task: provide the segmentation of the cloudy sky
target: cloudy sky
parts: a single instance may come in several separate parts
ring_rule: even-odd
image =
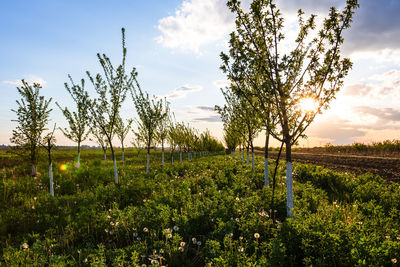
[[[22,78],[30,82],[39,82],[43,85],[42,94],[53,98],[51,120],[63,128],[66,123],[55,102],[63,106],[73,106],[72,102],[63,85],[69,73],[76,81],[85,77],[85,71],[96,72],[100,70],[95,53],[105,53],[118,65],[121,58],[120,27],[126,27],[127,62],[129,67],[136,66],[141,86],[151,94],[167,97],[178,120],[184,120],[201,130],[210,129],[215,136],[222,137],[222,124],[212,108],[215,104],[222,105],[224,101],[219,89],[227,83],[220,68],[219,52],[226,51],[228,35],[234,29],[234,17],[225,6],[225,0],[120,0],[116,1],[98,0],[94,1],[64,0],[20,0],[16,1],[0,1],[0,85],[0,144],[9,144],[9,138],[17,123],[10,121],[17,116],[10,110],[17,107],[15,101],[19,98],[16,88]],[[356,141],[367,142],[399,138],[400,128],[400,22],[400,0],[359,0],[361,7],[357,10],[352,28],[346,32],[343,53],[354,62],[353,68],[346,80],[345,85],[331,105],[330,109],[318,117],[307,132],[309,139],[300,143],[305,146],[322,145],[328,142],[336,144],[348,144]],[[322,18],[330,6],[343,7],[345,0],[278,0],[277,4],[285,15],[288,43],[296,30],[295,18],[296,10],[301,7],[307,14],[316,13]],[[132,101],[128,97],[122,112],[125,118],[135,117]],[[73,144],[58,132],[57,139],[60,144]],[[261,135],[257,140],[257,144],[262,145],[263,139]],[[87,87],[93,93],[93,88]]]

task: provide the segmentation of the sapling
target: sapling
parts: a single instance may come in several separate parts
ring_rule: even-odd
[[[37,83],[30,85],[22,79],[22,86],[16,88],[21,97],[21,100],[17,100],[18,110],[11,110],[17,114],[17,120],[11,120],[18,123],[17,127],[13,131],[10,140],[12,144],[13,142],[16,146],[12,148],[12,151],[30,162],[31,166],[31,176],[35,177],[38,173],[36,168],[38,160],[40,144],[43,132],[46,130],[46,125],[49,119],[49,115],[52,109],[48,108],[52,98],[47,100],[42,96],[39,95],[40,88],[43,86]]]
[[[68,75],[71,85],[71,86],[66,83],[64,85],[69,94],[70,94],[76,105],[76,111],[71,112],[67,107],[63,108],[56,102],[57,105],[60,109],[67,120],[69,125],[69,129],[65,128],[60,128],[63,134],[69,139],[77,143],[77,166],[81,165],[80,164],[80,159],[81,143],[86,140],[90,132],[89,126],[90,122],[90,117],[88,112],[90,101],[88,93],[84,90],[85,83],[84,79],[81,79],[81,84],[79,85],[74,83],[72,76]]]

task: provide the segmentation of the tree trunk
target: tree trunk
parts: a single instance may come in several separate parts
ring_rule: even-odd
[[[256,170],[255,169],[255,160],[254,147],[252,143],[251,147],[252,155],[252,171]]]
[[[32,163],[31,166],[31,175],[32,177],[36,177],[37,173],[36,171],[36,167],[34,163]]]
[[[269,186],[269,181],[268,164],[268,155],[269,139],[269,135],[267,130],[266,132],[265,146],[264,161],[264,184],[265,186]]]
[[[283,141],[281,144],[281,145],[275,164],[275,168],[273,178],[272,184],[273,182],[272,189],[272,195],[271,205],[272,209],[274,205],[274,200],[276,184],[276,176],[278,167],[281,154],[284,143]]]
[[[117,184],[119,183],[118,178],[117,166],[116,159],[113,147],[111,147],[113,161],[114,163],[114,167],[115,183]]]
[[[80,142],[78,142],[78,151],[77,166],[75,166],[79,168],[80,164]]]
[[[247,166],[249,163],[249,146],[247,146]]]
[[[53,180],[52,164],[52,162],[50,162],[49,166],[49,170],[50,186],[50,194],[53,198],[54,196]]]
[[[147,155],[146,169],[146,173],[150,172],[149,171],[149,161],[150,157],[149,152],[148,150]]]
[[[106,167],[107,161],[106,151],[103,151],[104,155],[104,163]]]
[[[122,142],[122,164],[125,164],[124,157],[124,146]]]
[[[293,201],[293,190],[292,171],[292,165],[291,150],[291,146],[290,139],[286,141],[286,175],[287,195],[287,215],[289,217],[293,217],[292,210],[294,206]]]
[[[162,144],[162,166],[164,166],[164,144]]]

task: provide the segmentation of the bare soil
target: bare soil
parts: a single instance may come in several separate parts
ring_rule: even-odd
[[[295,162],[307,163],[322,166],[336,171],[343,172],[352,173],[357,175],[369,172],[375,175],[378,175],[390,182],[400,182],[400,159],[397,155],[393,156],[379,155],[376,156],[366,155],[344,154],[336,153],[335,154],[316,152],[311,153],[305,152],[292,152],[292,160]],[[278,153],[274,151],[270,151],[269,154],[271,158],[277,158]],[[285,156],[283,152],[280,158],[284,160]],[[264,155],[262,151],[257,151],[257,154]]]

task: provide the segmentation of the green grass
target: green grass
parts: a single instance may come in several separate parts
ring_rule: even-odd
[[[318,167],[299,164],[294,164],[294,219],[286,219],[286,196],[283,164],[279,168],[275,205],[271,206],[272,189],[263,187],[263,161],[258,157],[255,171],[228,156],[212,156],[182,163],[168,164],[162,168],[153,158],[149,175],[144,172],[144,157],[128,156],[127,165],[119,164],[120,186],[113,183],[113,168],[111,162],[105,167],[100,153],[98,159],[85,160],[83,155],[80,168],[71,167],[63,172],[58,170],[60,162],[54,165],[55,197],[51,198],[48,192],[48,180],[46,163],[39,166],[40,177],[36,179],[23,175],[23,166],[1,170],[0,175],[0,263],[10,266],[29,265],[79,266],[92,265],[124,266],[161,263],[170,266],[203,266],[210,263],[214,266],[289,266],[297,265],[338,266],[368,265],[373,266],[391,266],[395,260],[400,260],[400,184],[385,184],[381,178],[367,174],[357,177],[341,174]]]

